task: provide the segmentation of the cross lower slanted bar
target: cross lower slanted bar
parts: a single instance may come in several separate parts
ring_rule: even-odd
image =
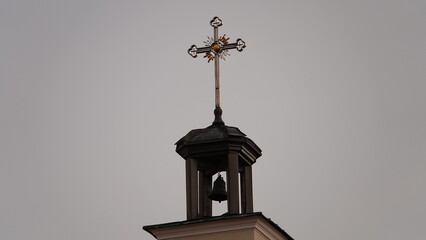
[[[214,29],[214,37],[209,39],[203,43],[207,46],[198,48],[196,45],[192,45],[188,50],[189,55],[195,58],[200,54],[205,53],[204,57],[208,59],[208,62],[214,60],[215,68],[215,103],[216,109],[220,109],[220,83],[219,60],[220,58],[224,60],[226,59],[224,57],[229,55],[228,50],[233,49],[237,49],[237,51],[242,51],[246,46],[244,41],[238,38],[235,43],[228,43],[229,38],[224,35],[219,38],[218,27],[222,26],[222,21],[218,17],[214,17],[210,22],[210,24]]]

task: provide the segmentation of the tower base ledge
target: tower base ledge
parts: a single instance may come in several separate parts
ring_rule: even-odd
[[[173,239],[186,240],[293,240],[293,238],[271,220],[267,218],[260,212],[243,214],[233,215],[225,215],[200,219],[185,221],[160,224],[145,226],[142,228],[159,240],[169,240]]]

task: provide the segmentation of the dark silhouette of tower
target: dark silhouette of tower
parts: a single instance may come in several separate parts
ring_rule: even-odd
[[[205,47],[199,48],[193,44],[187,52],[192,56],[197,58],[197,54],[204,53],[208,61],[214,60],[215,65],[216,105],[214,112],[214,122],[206,128],[192,130],[176,143],[176,152],[185,160],[186,178],[186,198],[187,220],[178,222],[146,226],[142,228],[152,234],[155,238],[165,240],[173,239],[186,240],[238,240],[242,239],[265,240],[292,240],[293,238],[260,212],[253,212],[252,166],[261,155],[261,150],[255,143],[236,127],[227,126],[222,119],[222,110],[220,106],[219,69],[219,58],[223,58],[225,51],[232,49],[242,51],[245,47],[245,42],[239,39],[234,43],[229,44],[225,35],[219,38],[218,29],[223,23],[219,18],[215,17],[210,23],[214,28],[214,37],[207,42]],[[212,216],[212,201],[227,201],[227,212],[220,216]],[[226,181],[221,177],[220,172],[226,173]],[[213,179],[216,174],[218,176],[213,185]]]

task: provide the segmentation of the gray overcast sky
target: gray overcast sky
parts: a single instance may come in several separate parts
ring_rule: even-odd
[[[234,51],[221,66],[223,115],[226,125],[237,126],[260,146],[264,154],[254,166],[254,202],[256,211],[261,211],[297,239],[341,240],[422,239],[426,225],[426,6],[425,0],[391,1],[212,1],[2,1],[0,8],[0,240],[41,239],[79,240],[154,239],[142,230],[141,226],[185,219],[184,161],[174,152],[174,143],[192,129],[206,127],[213,121],[214,96],[213,64],[200,57],[195,60],[186,53],[191,44],[201,45],[212,32],[209,22],[216,14],[225,22],[219,33],[225,33],[232,39],[243,38],[248,46],[242,53]],[[221,206],[216,206],[215,214],[221,214]]]

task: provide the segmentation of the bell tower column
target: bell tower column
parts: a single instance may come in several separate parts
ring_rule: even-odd
[[[243,170],[240,175],[241,196],[241,213],[252,213],[253,211],[253,198],[252,177],[252,166],[246,166],[242,168]]]
[[[228,156],[227,178],[228,200],[228,213],[231,214],[239,214],[239,187],[238,178],[239,170],[238,153],[229,153]]]
[[[197,176],[198,178],[197,165],[196,160],[192,158],[188,158],[185,162],[186,162],[186,189],[187,211],[187,219],[193,219],[197,218],[198,214],[198,181]]]
[[[199,211],[201,216],[207,217],[212,216],[212,201],[209,197],[210,192],[211,194],[212,188],[212,175],[207,173],[207,171],[199,171]]]

